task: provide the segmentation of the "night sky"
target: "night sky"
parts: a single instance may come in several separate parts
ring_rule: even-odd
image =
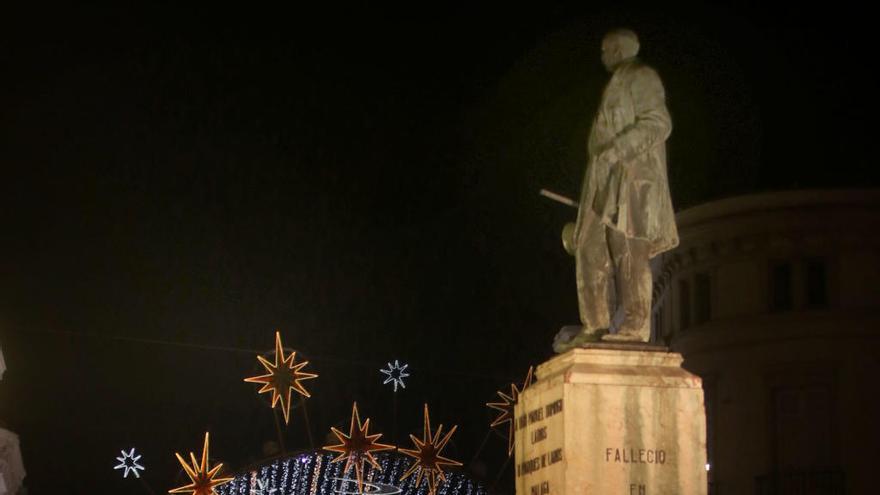
[[[867,15],[844,3],[769,8],[759,2],[712,7],[694,3],[670,7],[585,2],[521,7],[437,3],[396,10],[376,3],[282,10],[157,7],[128,11],[88,8],[5,13],[0,25],[0,127],[0,226],[0,341],[9,368],[0,384],[0,425],[19,433],[31,493],[145,492],[112,468],[120,449],[135,446],[144,456],[147,482],[159,493],[179,484],[173,452],[197,450],[205,430],[211,430],[213,455],[235,470],[261,459],[263,442],[277,438],[272,412],[244,377],[258,372],[255,354],[272,348],[276,328],[321,377],[306,383],[314,396],[307,403],[313,443],[320,447],[330,426],[347,422],[353,399],[389,441],[421,428],[421,403],[429,402],[435,422],[461,425],[447,451],[489,486],[512,492],[513,470],[504,466],[506,439],[487,432],[493,394],[551,355],[550,340],[560,326],[577,322],[573,260],[560,248],[559,231],[575,211],[537,196],[543,186],[576,197],[585,165],[586,134],[607,76],[599,61],[599,40],[610,27],[631,26],[642,37],[642,59],[659,70],[675,128],[668,144],[670,185],[677,210],[732,194],[790,188],[873,186],[874,141],[869,124],[876,92]],[[398,397],[396,423],[392,392],[377,369],[393,358],[408,362],[413,376]],[[284,438],[289,451],[311,447],[302,409],[297,406]]]

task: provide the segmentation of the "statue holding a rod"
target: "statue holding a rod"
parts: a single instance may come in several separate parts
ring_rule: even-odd
[[[588,163],[583,183],[576,223],[567,225],[563,233],[565,247],[575,258],[581,327],[563,327],[553,342],[555,352],[563,352],[591,341],[648,342],[650,335],[652,279],[649,259],[678,245],[678,237],[667,179],[665,142],[671,132],[671,119],[665,104],[664,88],[656,72],[638,60],[639,42],[635,32],[619,28],[607,34],[602,41],[602,63],[612,75],[604,91],[588,140]],[[622,319],[615,333],[610,333],[614,307],[622,311]],[[561,202],[554,194],[544,191],[544,195]]]

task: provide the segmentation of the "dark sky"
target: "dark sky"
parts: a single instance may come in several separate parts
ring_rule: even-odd
[[[873,186],[869,121],[875,91],[866,14],[847,4],[783,8],[739,2],[713,7],[695,3],[658,7],[580,2],[522,7],[436,4],[395,9],[366,5],[275,11],[164,6],[126,12],[95,8],[9,12],[2,22],[0,101],[0,195],[0,338],[9,369],[0,385],[0,421],[20,435],[32,493],[85,492],[97,486],[141,492],[111,469],[119,450],[135,445],[145,456],[147,479],[157,492],[173,487],[178,473],[172,452],[196,449],[204,430],[211,429],[214,455],[238,469],[259,458],[262,442],[276,436],[271,412],[242,378],[256,370],[255,353],[233,349],[270,349],[275,328],[322,376],[310,382],[309,416],[315,443],[348,416],[353,399],[387,436],[395,426],[391,389],[382,386],[378,368],[395,357],[409,363],[414,376],[397,401],[397,438],[419,427],[421,403],[428,401],[438,422],[461,424],[449,454],[467,463],[476,456],[490,486],[503,466],[504,438],[487,434],[491,415],[483,405],[499,389],[551,355],[549,342],[559,326],[577,321],[572,260],[559,247],[559,230],[574,212],[537,196],[543,186],[574,196],[583,174],[586,132],[607,75],[598,60],[599,39],[608,28],[630,25],[642,38],[643,60],[659,69],[675,126],[669,145],[669,177],[677,209],[732,194],[785,188]],[[285,437],[290,450],[310,447],[299,408]],[[510,466],[497,487],[513,490]]]

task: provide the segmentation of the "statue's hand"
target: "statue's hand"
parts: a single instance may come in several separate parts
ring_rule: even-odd
[[[598,155],[597,160],[608,164],[613,165],[620,161],[620,157],[617,151],[613,146],[609,146]]]

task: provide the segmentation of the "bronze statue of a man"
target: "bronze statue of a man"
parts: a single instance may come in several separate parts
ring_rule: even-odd
[[[652,280],[648,259],[677,245],[678,237],[667,179],[665,142],[671,132],[671,119],[665,104],[664,88],[656,72],[638,60],[639,42],[635,32],[622,29],[609,32],[602,41],[602,63],[612,75],[605,89],[589,135],[588,148],[589,159],[583,183],[576,222],[567,246],[575,257],[581,326],[574,331],[563,329],[554,340],[554,350],[562,352],[587,342],[598,340],[646,342],[650,336]],[[616,333],[609,333],[613,314],[611,295],[624,313]]]

